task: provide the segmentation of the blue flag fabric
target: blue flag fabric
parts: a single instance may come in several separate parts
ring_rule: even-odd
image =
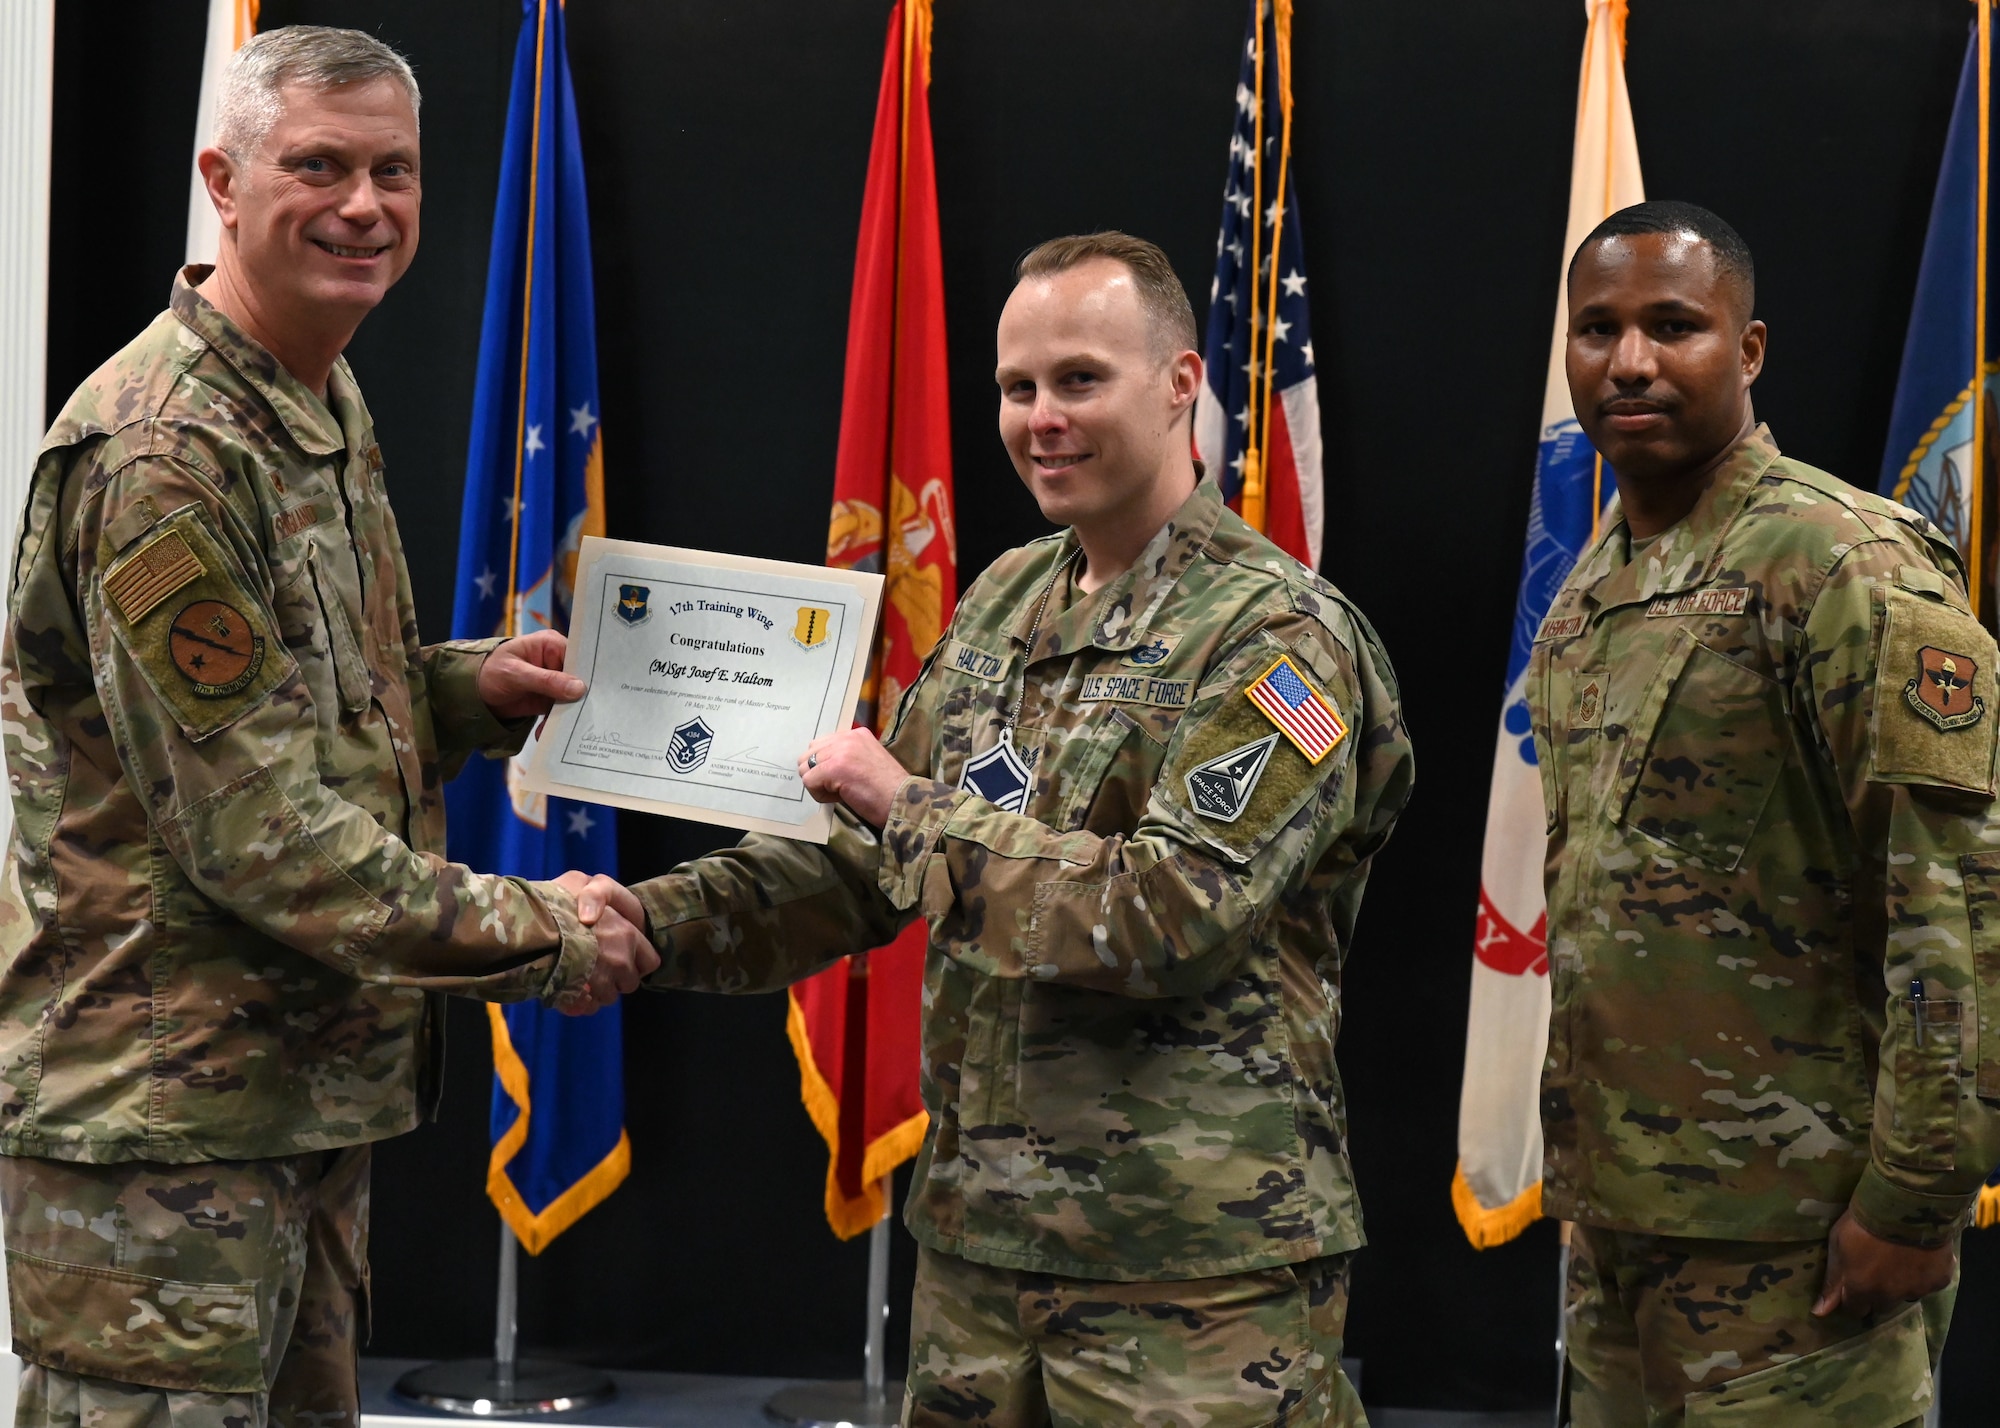
[[[560,2],[524,0],[495,215],[462,518],[453,635],[460,639],[567,627],[579,539],[605,530],[589,228],[580,146]],[[624,1180],[629,1164],[623,1102],[621,1012],[616,1005],[580,1019],[528,1004],[490,1008],[496,1062],[488,1193],[527,1250],[535,1254]],[[609,809],[531,794],[517,786],[513,762],[476,759],[446,791],[452,858],[483,870],[547,880],[573,867],[616,875],[615,824]]]
[[[1930,517],[1965,555],[1970,553],[1973,473],[1973,403],[1978,228],[1979,108],[1978,45],[1976,23],[1963,65],[1933,203],[1878,489]]]

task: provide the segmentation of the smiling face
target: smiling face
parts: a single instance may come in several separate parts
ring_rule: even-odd
[[[234,237],[225,239],[223,261],[254,300],[264,325],[276,331],[358,324],[406,271],[418,245],[420,189],[417,121],[407,94],[399,82],[385,78],[321,91],[295,85],[283,89],[283,110],[255,151],[238,161],[215,150],[204,151],[204,170],[223,225]]]
[[[1733,445],[1750,421],[1750,388],[1762,369],[1766,326],[1749,318],[1743,286],[1732,274],[1719,270],[1710,244],[1685,233],[1607,236],[1579,253],[1570,275],[1565,367],[1577,419],[1597,450],[1622,480],[1661,481],[1698,470]]]
[[[1050,523],[1077,527],[1081,535],[1131,526],[1150,534],[1172,514],[1186,494],[1172,484],[1191,475],[1186,419],[1200,385],[1200,357],[1191,351],[1174,352],[1149,321],[1129,269],[1116,259],[1092,258],[1066,270],[1020,281],[1003,310],[997,336],[1000,434],[1015,467]]]

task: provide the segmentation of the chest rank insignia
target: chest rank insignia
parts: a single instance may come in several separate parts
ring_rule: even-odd
[[[1984,715],[1984,700],[1970,693],[1977,666],[1974,660],[1965,655],[1925,646],[1918,650],[1919,674],[1905,686],[1906,700],[1914,711],[1942,731],[1950,731],[1974,725]]]
[[[1004,812],[1019,813],[1025,808],[1030,773],[1013,746],[1010,731],[1003,731],[1000,742],[993,748],[969,761],[963,771],[959,788],[983,798]]]
[[[201,600],[188,605],[174,619],[168,632],[171,661],[192,686],[195,694],[205,698],[225,698],[246,688],[260,671],[264,657],[264,640],[254,633],[247,620],[233,607],[219,600]]]
[[[619,589],[619,598],[614,608],[616,614],[621,621],[632,627],[647,621],[651,613],[649,603],[650,590],[648,586],[636,584],[620,584]]]
[[[698,717],[676,727],[673,731],[667,752],[668,763],[674,772],[684,775],[693,772],[704,763],[713,741],[713,731]]]
[[[1243,814],[1281,736],[1275,732],[1213,759],[1191,770],[1184,779],[1195,812],[1219,822],[1233,822]]]
[[[1602,676],[1591,675],[1583,677],[1575,695],[1571,725],[1576,728],[1597,728],[1601,726],[1604,707],[1604,682]]]

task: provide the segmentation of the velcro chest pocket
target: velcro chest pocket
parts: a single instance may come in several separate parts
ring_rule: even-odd
[[[117,644],[189,739],[200,741],[227,727],[262,701],[289,677],[295,665],[277,632],[265,598],[253,589],[237,561],[209,526],[204,510],[192,505],[173,512],[104,568],[96,591]]]
[[[1622,825],[1689,855],[1715,871],[1733,871],[1741,863],[1775,787],[1792,742],[1780,684],[1763,673],[1713,651],[1685,628],[1676,631],[1668,653],[1632,721],[1620,766],[1624,795],[1618,807]]]

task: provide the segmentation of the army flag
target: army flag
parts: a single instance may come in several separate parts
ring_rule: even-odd
[[[1320,562],[1324,521],[1324,487],[1318,398],[1296,186],[1290,167],[1292,120],[1291,51],[1292,0],[1251,0],[1236,95],[1228,171],[1203,353],[1205,376],[1194,419],[1195,451],[1218,481],[1229,506],[1295,558],[1315,570]]]
[[[261,0],[208,0],[206,30],[193,152],[196,156],[212,139],[222,73],[230,57],[255,33]],[[220,240],[220,224],[197,165],[192,168],[187,231],[186,260],[189,264],[215,262]]]
[[[603,445],[599,411],[589,228],[579,137],[560,0],[527,0],[516,53],[490,256],[463,508],[453,634],[458,639],[567,627],[580,538],[604,533]],[[489,1007],[495,1066],[488,1193],[524,1247],[536,1254],[626,1178],[630,1151],[624,1128],[621,1009],[616,1005],[578,1019],[529,1003]],[[449,847],[454,858],[479,869],[534,879],[552,878],[571,868],[616,875],[615,825],[607,808],[527,793],[516,781],[520,761],[476,760],[447,788]]]
[[[1624,72],[1626,0],[1586,0],[1588,26],[1580,79],[1567,227],[1557,290],[1534,484],[1487,812],[1458,1135],[1459,1161],[1452,1188],[1453,1205],[1467,1237],[1479,1249],[1504,1243],[1539,1217],[1543,1151],[1539,1120],[1539,1081],[1550,1015],[1542,876],[1546,823],[1525,692],[1525,675],[1533,638],[1554,596],[1594,532],[1613,483],[1575,418],[1564,370],[1567,262],[1584,237],[1604,218],[1645,198]]]
[[[1987,592],[1993,572],[1980,570],[1992,532],[1984,517],[1992,499],[1994,476],[1991,441],[1995,416],[1994,363],[1974,357],[1987,345],[1987,226],[1984,209],[1988,185],[1988,135],[1981,122],[1990,70],[1986,60],[1988,7],[1981,4],[1962,69],[1931,211],[1878,490],[1928,515],[1959,548],[1972,578],[1974,607],[1992,623]],[[1983,525],[1988,541],[1973,538]]]
[[[886,600],[857,722],[887,733],[902,694],[941,635],[956,603],[956,569],[941,252],[929,105],[932,0],[899,0],[891,8],[861,220],[847,340],[843,404],[826,563],[884,574]],[[885,1215],[884,1178],[918,1151],[927,1123],[918,1094],[921,994],[928,925],[919,918],[888,946],[838,964],[791,988],[787,1028],[800,1067],[803,1103],[830,1150],[824,1209],[837,1236],[850,1238],[872,1228]]]

